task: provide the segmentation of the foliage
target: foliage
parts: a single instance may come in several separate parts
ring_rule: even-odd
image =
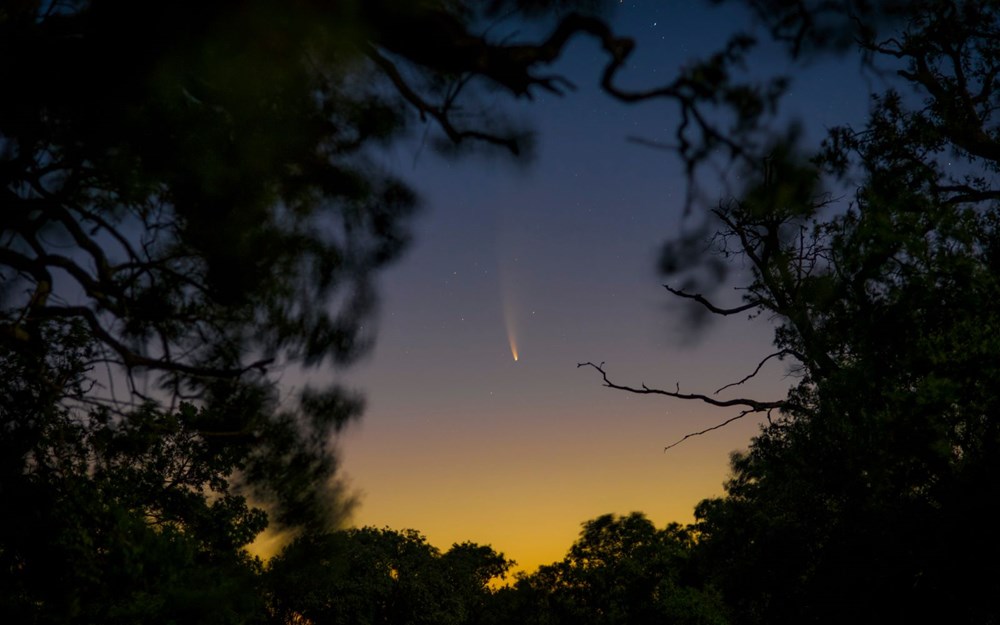
[[[835,127],[819,150],[809,156],[778,136],[758,159],[744,164],[753,182],[711,211],[717,223],[715,250],[724,261],[749,268],[742,306],[726,309],[687,289],[667,288],[713,314],[759,313],[776,320],[775,353],[763,358],[789,361],[797,382],[781,402],[738,401],[747,414],[766,411],[768,419],[745,453],[735,453],[725,497],[703,501],[697,509],[698,561],[730,603],[736,623],[931,621],[982,623],[1000,618],[989,598],[1000,590],[995,578],[979,573],[1000,555],[1000,544],[989,522],[988,506],[1000,477],[1000,369],[997,365],[1000,352],[1000,236],[995,177],[1000,160],[996,122],[999,17],[995,3],[929,1],[904,3],[751,2],[771,30],[794,53],[820,54],[855,41],[871,68],[893,70],[903,86],[873,95],[870,118],[863,128]],[[671,252],[663,267],[675,274],[692,268]]]
[[[717,593],[700,583],[690,560],[695,539],[687,530],[673,523],[660,531],[639,512],[622,517],[605,515],[584,523],[581,534],[564,559],[519,580],[512,592],[526,597],[522,604],[530,607],[515,616],[527,622],[601,624],[688,623],[726,623],[725,610]]]
[[[230,488],[229,477],[241,458],[201,437],[188,425],[208,416],[188,403],[169,413],[144,403],[120,417],[101,406],[69,405],[59,400],[62,393],[84,398],[88,384],[86,364],[95,351],[86,330],[75,324],[46,328],[50,349],[41,361],[7,351],[0,360],[0,433],[0,490],[6,511],[0,520],[0,620],[13,623],[144,622],[238,623],[256,619],[263,607],[254,591],[259,565],[241,550],[266,526],[266,516]]]
[[[373,341],[374,275],[403,252],[418,199],[405,183],[379,166],[379,151],[430,119],[446,143],[487,143],[519,155],[527,149],[527,134],[475,100],[485,87],[518,98],[540,89],[560,92],[565,83],[540,71],[581,31],[627,49],[597,16],[569,13],[590,2],[490,2],[477,9],[449,1],[221,2],[134,3],[120,0],[0,1],[0,178],[0,464],[0,497],[6,512],[0,523],[0,620],[8,622],[248,622],[262,617],[258,563],[241,551],[268,521],[245,497],[265,506],[276,524],[318,532],[340,523],[344,502],[336,482],[331,436],[362,412],[361,398],[335,385],[279,395],[278,374],[300,368],[348,365]],[[540,42],[510,42],[483,20],[501,17],[555,22],[552,36]],[[467,562],[479,557],[494,570],[504,564],[472,549],[451,557],[467,577],[487,574]]]
[[[336,624],[479,623],[491,593],[488,583],[502,577],[513,563],[490,548],[469,543],[457,544],[443,554],[427,543],[425,538],[414,530],[397,531],[367,527],[333,533],[301,536],[273,559],[267,570],[267,583],[272,601],[272,612],[277,622],[294,623],[301,619],[311,622]]]

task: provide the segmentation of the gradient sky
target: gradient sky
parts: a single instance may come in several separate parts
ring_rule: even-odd
[[[696,334],[683,321],[683,307],[671,299],[655,270],[658,247],[684,224],[681,211],[685,188],[675,156],[626,141],[628,136],[667,141],[678,118],[669,102],[622,106],[595,88],[603,58],[595,42],[580,38],[555,68],[580,87],[563,99],[546,95],[505,108],[538,130],[537,157],[522,165],[500,155],[447,160],[411,146],[394,152],[391,165],[424,196],[425,211],[416,219],[414,244],[402,260],[380,278],[382,304],[376,349],[368,358],[340,375],[369,398],[366,415],[339,440],[345,479],[359,498],[353,524],[417,529],[442,550],[465,539],[494,546],[527,570],[562,558],[584,522],[604,513],[644,512],[658,525],[690,521],[697,501],[721,494],[730,451],[743,448],[759,426],[752,416],[663,453],[664,445],[736,414],[732,411],[664,398],[634,396],[602,387],[595,371],[576,368],[578,361],[604,361],[616,381],[707,393],[750,372],[770,347],[771,331],[766,321],[727,318]],[[634,87],[668,81],[684,63],[719,47],[734,28],[748,25],[748,16],[735,9],[713,9],[686,1],[622,2],[613,18],[616,32],[636,38],[639,47],[624,81]],[[804,120],[814,139],[825,126],[863,119],[867,99],[855,59],[812,65],[792,88],[788,111]],[[778,363],[740,393],[763,399],[779,399],[790,382]],[[764,71],[781,71],[788,63],[775,49],[754,57]],[[512,360],[509,331],[515,335],[520,359]]]

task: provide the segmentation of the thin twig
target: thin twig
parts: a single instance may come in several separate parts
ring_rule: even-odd
[[[720,423],[697,432],[694,432],[687,434],[680,439],[671,444],[664,447],[664,452],[682,443],[688,439],[697,436],[703,435],[712,431],[720,429],[733,422],[755,412],[754,410],[747,409],[742,411],[738,414]]]
[[[760,361],[754,371],[738,381],[724,385],[715,391],[715,395],[728,388],[742,384],[754,377],[758,374],[764,364],[769,360],[775,357],[780,359],[786,355],[792,355],[799,359],[799,356],[791,350],[786,349],[770,354]]]

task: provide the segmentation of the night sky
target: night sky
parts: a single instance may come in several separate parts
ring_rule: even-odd
[[[667,142],[678,119],[669,101],[624,106],[603,95],[596,86],[603,58],[595,41],[577,39],[554,69],[578,84],[578,90],[562,98],[541,94],[532,102],[505,104],[508,113],[534,127],[539,136],[535,158],[524,164],[499,155],[445,159],[412,143],[393,151],[388,163],[422,194],[425,208],[416,220],[413,247],[379,282],[382,303],[375,350],[367,359],[338,375],[368,396],[367,414],[339,439],[345,479],[359,499],[353,524],[418,529],[440,549],[465,539],[494,546],[527,570],[561,559],[585,521],[605,513],[645,512],[657,525],[690,521],[697,501],[721,494],[730,452],[744,447],[759,425],[753,416],[664,452],[664,447],[688,433],[731,417],[737,412],[663,398],[634,396],[602,387],[596,372],[575,367],[579,361],[603,361],[615,381],[708,393],[749,373],[770,348],[769,321],[732,317],[696,331],[683,321],[685,308],[662,288],[655,261],[661,244],[687,225],[681,210],[686,186],[675,155],[627,141],[628,136]],[[720,47],[733,29],[751,24],[747,15],[733,8],[714,9],[686,1],[623,2],[612,17],[616,32],[636,38],[638,49],[621,83],[636,87],[666,82],[686,62]],[[793,85],[786,111],[802,119],[809,139],[817,140],[826,126],[863,120],[868,93],[854,57],[808,65]],[[791,382],[778,362],[737,394],[778,400]],[[755,69],[783,71],[789,62],[774,48],[755,55]],[[732,288],[718,291],[723,304],[739,301]]]

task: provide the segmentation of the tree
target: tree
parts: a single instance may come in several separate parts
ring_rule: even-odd
[[[60,402],[60,396],[33,371],[40,363],[17,353],[5,352],[0,361],[0,432],[0,491],[5,507],[0,526],[0,620],[19,623],[132,622],[241,623],[257,619],[264,609],[255,590],[259,564],[242,550],[266,525],[266,516],[228,488],[228,479],[240,458],[229,450],[200,437],[194,428],[207,415],[188,403],[169,413],[149,404],[139,405],[119,421],[105,406],[79,411]],[[59,379],[69,393],[82,394],[89,384],[85,364],[95,351],[86,329],[72,325],[53,339],[45,359],[47,379]]]
[[[862,50],[870,67],[892,70],[902,85],[873,95],[871,116],[863,128],[836,127],[812,154],[777,136],[743,164],[752,181],[737,197],[722,200],[713,211],[717,260],[742,262],[752,273],[737,307],[718,306],[703,292],[669,286],[668,290],[714,315],[763,314],[776,319],[775,348],[749,377],[773,359],[789,361],[798,381],[783,400],[725,399],[746,414],[766,413],[768,419],[745,453],[735,454],[725,497],[703,501],[697,509],[698,558],[730,602],[736,621],[750,623],[930,620],[993,622],[999,615],[987,598],[999,591],[996,580],[978,573],[1000,554],[1000,544],[986,518],[1000,473],[999,362],[1000,237],[996,179],[1000,157],[996,119],[999,19],[994,3],[936,1],[870,3],[748,2],[793,55],[818,54],[850,44]],[[609,387],[719,403],[716,397],[614,383],[600,364],[597,368]],[[673,275],[691,269],[673,246],[665,256],[664,269]]]
[[[456,544],[443,555],[415,530],[399,531],[367,527],[326,534],[302,536],[285,548],[269,565],[267,575],[273,615],[278,623],[289,623],[304,619],[308,622],[364,624],[446,623],[471,624],[480,622],[481,610],[491,592],[488,585],[493,579],[501,578],[513,563],[489,547],[468,543]]]
[[[614,624],[677,623],[728,623],[719,597],[712,589],[701,585],[690,562],[693,537],[676,523],[659,530],[639,512],[622,517],[605,515],[584,523],[582,533],[562,561],[541,568],[536,572],[519,580],[515,588],[509,591],[529,598],[529,622]],[[510,622],[524,618],[525,614],[514,614]]]
[[[114,0],[29,1],[0,3],[0,83],[7,87],[0,108],[0,366],[3,371],[0,496],[3,500],[1,620],[16,622],[248,621],[261,612],[255,587],[259,565],[241,550],[268,522],[259,505],[281,526],[321,531],[337,523],[344,500],[338,496],[330,437],[362,411],[362,398],[337,386],[303,389],[294,397],[281,397],[274,378],[286,367],[346,366],[372,343],[373,275],[403,251],[417,198],[403,182],[378,166],[377,150],[430,119],[450,144],[486,143],[520,154],[528,137],[493,111],[477,107],[473,95],[488,87],[515,97],[565,89],[565,82],[541,73],[576,33],[596,34],[619,64],[631,45],[613,37],[601,18],[564,12],[579,3],[495,0],[474,11],[460,3],[412,1],[137,3]],[[483,24],[509,13],[521,20],[552,20],[552,36],[539,42],[509,43]]]

